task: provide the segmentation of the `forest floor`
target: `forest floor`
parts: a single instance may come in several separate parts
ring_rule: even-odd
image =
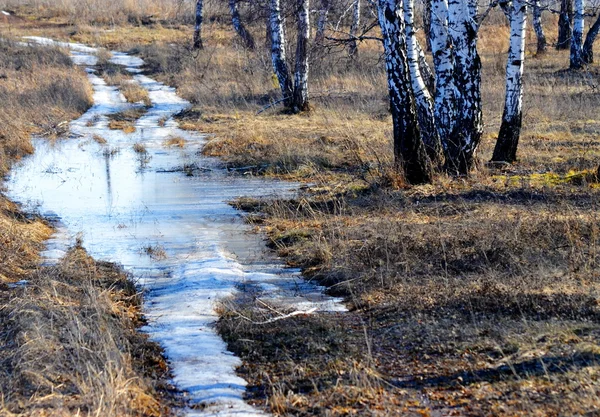
[[[225,166],[251,175],[267,175],[306,183],[297,197],[279,202],[240,199],[233,204],[249,212],[248,219],[290,265],[302,268],[306,277],[327,286],[330,293],[343,296],[351,312],[310,315],[258,325],[240,318],[244,316],[258,323],[275,314],[249,293],[223,303],[219,328],[231,350],[245,360],[238,372],[250,382],[249,400],[279,415],[473,415],[595,415],[600,408],[600,272],[600,208],[596,171],[600,154],[597,86],[600,80],[600,69],[594,65],[583,71],[568,71],[568,53],[551,49],[543,56],[534,56],[534,34],[528,33],[523,126],[518,163],[500,168],[487,167],[502,112],[508,30],[499,14],[493,14],[481,30],[479,48],[482,57],[485,131],[476,172],[466,179],[438,175],[430,186],[407,187],[393,169],[390,119],[380,47],[373,41],[360,43],[358,58],[349,58],[344,47],[314,48],[311,70],[312,111],[301,115],[289,116],[269,104],[278,98],[266,48],[249,51],[241,47],[227,23],[226,11],[216,11],[205,26],[205,50],[190,52],[190,25],[166,22],[108,27],[69,23],[51,14],[41,21],[29,19],[25,9],[22,21],[9,28],[11,36],[39,34],[139,53],[147,62],[146,73],[177,88],[195,107],[180,115],[180,126],[212,135],[203,152],[223,159]],[[259,26],[251,29],[258,40],[264,36]],[[554,34],[555,21],[546,22]]]
[[[177,400],[173,388],[168,384],[169,372],[160,347],[137,329],[144,324],[141,308],[141,298],[129,276],[114,265],[93,260],[77,245],[54,267],[39,266],[41,248],[53,231],[52,225],[34,213],[24,213],[0,192],[0,416],[67,416],[84,412],[89,415],[108,415],[166,416]],[[3,39],[0,43],[0,175],[4,176],[15,161],[33,151],[30,139],[32,134],[53,139],[67,131],[69,121],[83,113],[92,103],[92,91],[84,71],[74,66],[67,52],[47,47],[27,47]]]

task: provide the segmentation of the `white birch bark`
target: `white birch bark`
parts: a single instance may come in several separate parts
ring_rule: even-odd
[[[513,0],[511,9],[510,34],[510,43],[506,69],[506,88],[504,109],[502,121],[498,138],[491,161],[513,162],[516,160],[516,153],[521,129],[523,89],[523,77],[525,54],[526,26],[527,14],[527,0]]]
[[[297,37],[297,43],[295,69],[295,74],[293,98],[293,106],[292,111],[295,113],[308,109],[308,74],[309,69],[308,56],[308,45],[310,37],[310,21],[309,0],[298,0]]]
[[[384,47],[390,106],[392,114],[394,138],[394,153],[397,165],[403,169],[406,180],[410,183],[423,183],[431,181],[431,167],[420,134],[415,108],[414,99],[410,83],[403,23],[400,7],[397,0],[378,0],[378,17],[384,41]]]
[[[533,25],[537,40],[537,54],[543,54],[546,50],[547,46],[547,42],[543,28],[542,21],[542,13],[540,5],[540,0],[533,0]]]
[[[570,67],[573,69],[580,69],[583,65],[583,42],[584,18],[585,0],[575,0],[575,9],[570,52]]]
[[[476,19],[478,12],[478,0],[467,0],[468,4],[469,16],[470,14],[471,19]]]
[[[455,89],[454,86],[453,73],[454,63],[450,38],[448,34],[448,5],[447,0],[432,0],[431,3],[432,14],[431,19],[431,30],[430,34],[435,74],[435,89],[434,100],[435,116],[443,148],[446,152],[449,137],[453,131],[456,110],[454,106]]]
[[[421,75],[419,53],[414,25],[414,0],[404,0],[403,4],[407,57],[408,66],[410,79],[415,102],[418,122],[421,132],[421,136],[430,159],[437,162],[441,160],[441,150],[440,137],[436,126],[433,105],[433,100]]]
[[[352,21],[350,29],[350,37],[351,39],[349,45],[349,54],[352,56],[357,53],[357,43],[356,38],[360,24],[361,0],[354,0],[353,7],[353,14]]]
[[[193,41],[193,49],[202,49],[203,47],[201,32],[203,20],[203,0],[196,0],[195,15],[195,23]]]
[[[292,99],[292,83],[286,61],[286,42],[284,34],[282,18],[281,17],[280,0],[270,0],[270,22],[269,20],[271,39],[271,54],[273,70],[278,80],[286,107],[290,106]]]
[[[481,94],[481,64],[477,49],[477,25],[471,14],[473,9],[469,0],[448,0],[448,27],[454,55],[454,78],[456,111],[453,131],[447,141],[446,167],[450,173],[461,175],[467,175],[473,164],[475,151],[480,141],[483,130],[482,119]]]
[[[428,63],[424,52],[417,39],[416,44],[418,52],[419,58],[419,67],[421,74],[421,76],[430,94],[431,95],[435,89],[435,76]]]

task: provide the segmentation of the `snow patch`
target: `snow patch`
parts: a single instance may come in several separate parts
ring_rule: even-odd
[[[148,90],[152,105],[135,124],[136,131],[130,134],[108,128],[108,115],[136,106],[126,102],[116,87],[108,85],[88,68],[88,75],[94,90],[94,106],[69,126],[76,138],[51,144],[43,140],[34,140],[36,152],[14,169],[8,183],[10,197],[59,219],[58,231],[48,243],[45,255],[48,261],[58,259],[77,236],[83,236],[83,245],[94,257],[119,263],[132,273],[145,292],[146,331],[163,346],[173,370],[175,385],[187,392],[191,403],[204,406],[184,411],[187,416],[254,417],[267,415],[244,402],[246,381],[236,375],[235,370],[241,363],[228,349],[213,327],[218,316],[214,307],[224,298],[235,294],[241,284],[256,288],[261,299],[279,308],[306,311],[346,311],[341,301],[324,295],[321,288],[304,280],[297,270],[291,270],[264,256],[264,244],[260,238],[249,233],[238,212],[225,203],[237,197],[289,193],[290,184],[260,179],[231,176],[219,168],[217,161],[198,155],[205,141],[204,136],[179,129],[172,115],[190,106],[174,89],[138,73],[143,60],[113,51],[111,60],[129,69],[138,83]],[[28,37],[33,42],[70,48],[74,61],[83,65],[93,65],[97,49],[80,44],[57,42],[45,38]],[[186,141],[185,148],[165,148],[164,140],[177,136]],[[172,169],[192,165],[201,167],[194,176],[189,177]],[[148,152],[143,160],[132,148],[135,143],[143,144]],[[107,144],[96,143],[95,135],[105,139]],[[148,256],[155,252],[165,253],[163,258]]]

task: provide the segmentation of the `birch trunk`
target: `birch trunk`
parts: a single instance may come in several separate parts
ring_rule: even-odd
[[[353,14],[352,21],[350,29],[350,37],[351,39],[349,43],[349,56],[355,56],[358,50],[357,47],[357,42],[356,37],[358,33],[358,30],[360,26],[360,22],[361,0],[354,0],[353,7]]]
[[[286,61],[286,43],[281,15],[280,4],[280,0],[270,0],[270,20],[269,24],[271,37],[271,54],[273,69],[279,83],[285,105],[289,108],[292,102],[292,83]]]
[[[590,64],[594,62],[593,51],[593,46],[597,36],[600,30],[600,15],[594,23],[588,32],[583,46],[582,55],[583,62],[586,64]]]
[[[561,0],[561,7],[559,16],[558,29],[558,36],[557,40],[556,49],[562,50],[569,49],[572,36],[572,32],[571,25],[573,21],[573,5],[572,0]]]
[[[309,0],[298,0],[297,36],[297,44],[295,66],[295,75],[293,96],[292,111],[296,113],[303,111],[308,110],[308,73],[309,69],[308,56],[308,46],[310,35],[310,19]]]
[[[540,6],[540,0],[533,0],[533,24],[537,39],[537,54],[540,55],[545,53],[547,46],[547,42],[542,25],[542,21],[541,17],[542,13]]]
[[[431,68],[427,62],[425,54],[417,39],[416,40],[416,46],[418,51],[419,67],[421,76],[431,96],[435,90],[435,76]]]
[[[406,45],[404,39],[404,29],[398,0],[378,0],[378,17],[384,41],[385,58],[394,136],[394,153],[397,165],[403,170],[406,180],[411,184],[426,183],[431,181],[431,165],[428,160],[424,145],[421,139],[408,71],[408,64],[406,54]]]
[[[447,0],[432,0],[431,37],[433,59],[435,74],[435,88],[434,101],[435,117],[441,140],[444,151],[447,152],[448,146],[448,140],[453,130],[456,110],[454,106],[455,100],[455,91],[453,75],[454,62],[450,38],[448,35],[448,5]]]
[[[582,68],[583,64],[582,51],[583,53],[583,41],[584,19],[585,0],[575,0],[575,11],[571,44],[570,51],[570,69],[578,69]]]
[[[416,107],[417,117],[421,133],[422,140],[425,145],[427,153],[431,161],[435,164],[441,162],[442,157],[440,137],[436,126],[434,112],[433,100],[428,90],[422,77],[419,62],[419,52],[414,25],[414,0],[404,0],[403,4],[407,57],[408,66],[410,79]]]
[[[202,49],[203,47],[201,32],[203,20],[203,0],[196,0],[195,15],[195,23],[193,41],[193,49]]]
[[[517,148],[520,136],[522,118],[523,76],[525,53],[526,26],[527,12],[527,0],[513,0],[511,9],[510,36],[510,44],[506,70],[506,88],[504,109],[502,121],[492,160],[513,163],[516,159]]]
[[[482,120],[481,91],[481,64],[477,49],[477,26],[471,14],[474,8],[471,0],[448,0],[448,27],[454,54],[454,77],[456,109],[454,126],[450,136],[447,141],[446,168],[450,173],[458,175],[467,175],[472,167],[474,159],[474,153],[480,141],[483,129]]]
[[[318,18],[317,23],[317,29],[315,37],[315,43],[323,43],[325,36],[325,32],[328,19],[329,7],[329,0],[321,0],[321,6],[319,10]]]
[[[232,23],[235,30],[243,41],[245,47],[249,49],[255,49],[255,42],[253,37],[243,24],[240,17],[237,0],[229,0],[229,6],[232,19]]]
[[[432,0],[424,0],[423,19],[423,27],[424,33],[426,40],[426,51],[432,51],[431,40],[431,28],[432,6]]]
[[[467,0],[467,4],[470,18],[474,20],[476,19],[478,12],[478,6],[479,0]]]

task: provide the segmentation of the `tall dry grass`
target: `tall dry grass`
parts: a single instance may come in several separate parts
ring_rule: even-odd
[[[58,49],[34,46],[24,46],[4,38],[0,43],[0,173],[6,173],[11,161],[33,151],[29,137],[33,134],[50,135],[56,133],[70,120],[84,112],[92,103],[92,91],[84,72],[74,66],[66,52]]]
[[[33,151],[30,139],[31,134],[55,135],[65,130],[67,121],[83,113],[92,103],[91,90],[84,72],[74,66],[66,52],[57,49],[31,46],[23,46],[3,38],[0,42],[0,175],[4,175],[15,160]],[[0,193],[0,284],[23,278],[31,268],[36,267],[37,256],[44,240],[48,238],[52,229],[39,218],[26,216],[13,204],[8,201]]]
[[[159,347],[136,330],[141,322],[140,305],[141,299],[129,277],[111,264],[94,262],[81,248],[76,247],[55,267],[44,268],[29,276],[29,284],[24,288],[1,294],[0,321],[2,328],[0,335],[0,361],[2,368],[0,375],[0,414],[8,416],[35,415],[60,416],[82,415],[99,416],[169,416],[168,408],[157,400],[157,390],[164,390],[166,386],[160,386],[167,370]]]
[[[167,21],[185,20],[191,21],[192,2],[184,0],[118,0],[114,1],[100,0],[33,0],[25,3],[18,0],[1,0],[0,5],[3,9],[19,11],[29,10],[37,16],[47,19],[64,19],[73,24],[89,24],[112,25],[149,23],[153,19]]]

